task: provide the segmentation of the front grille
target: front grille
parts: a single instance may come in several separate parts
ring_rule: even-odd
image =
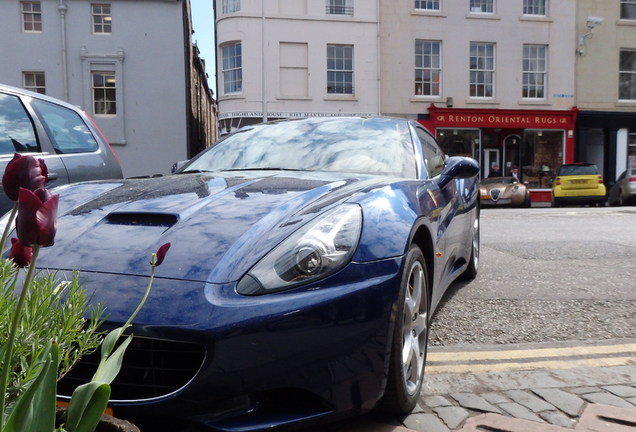
[[[133,400],[159,397],[175,391],[182,387],[194,377],[203,362],[205,355],[205,350],[203,346],[195,344],[140,337],[134,336],[124,355],[121,371],[111,385],[111,400]],[[58,394],[62,396],[70,396],[77,386],[90,381],[97,368],[100,355],[99,351],[84,357],[58,384]]]

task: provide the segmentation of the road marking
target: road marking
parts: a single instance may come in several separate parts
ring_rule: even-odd
[[[429,352],[427,357],[426,374],[495,372],[520,370],[561,369],[636,365],[636,344],[618,344],[617,345],[585,346],[550,348],[524,349],[482,351],[448,352]]]

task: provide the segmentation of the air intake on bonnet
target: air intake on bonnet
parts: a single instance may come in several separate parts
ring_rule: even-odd
[[[153,226],[170,227],[177,223],[178,217],[173,214],[151,213],[110,213],[107,218],[108,223],[118,225],[128,225]]]

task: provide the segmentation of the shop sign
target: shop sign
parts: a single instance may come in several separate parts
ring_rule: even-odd
[[[576,110],[568,111],[548,111],[498,110],[490,110],[485,112],[481,110],[465,109],[453,109],[439,108],[435,106],[429,107],[430,121],[437,127],[468,127],[491,128],[537,128],[572,129],[576,115]]]

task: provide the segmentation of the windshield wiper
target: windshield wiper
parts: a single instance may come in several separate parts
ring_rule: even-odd
[[[225,169],[219,170],[224,172],[227,171],[313,171],[315,170],[306,169],[294,168],[274,167],[252,167],[248,168],[237,168]]]

